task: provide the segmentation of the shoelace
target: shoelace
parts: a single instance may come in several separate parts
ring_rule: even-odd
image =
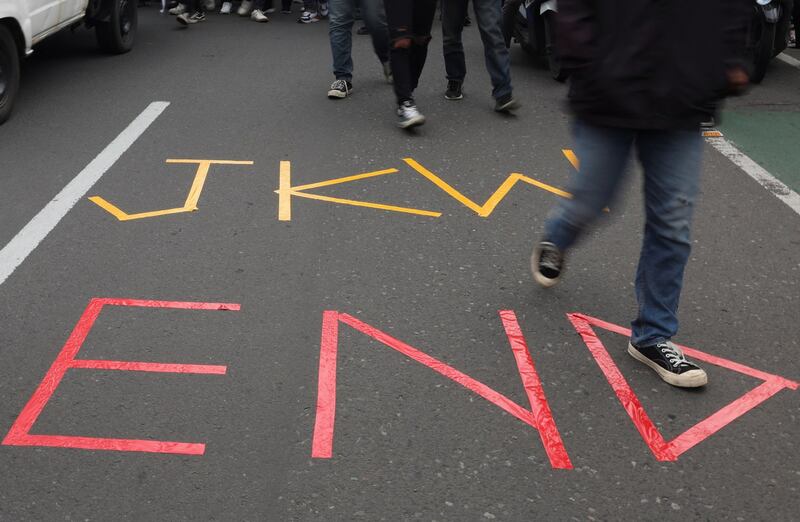
[[[673,344],[669,343],[659,343],[657,346],[663,355],[666,356],[670,363],[674,366],[678,367],[688,363],[683,352],[678,347]]]
[[[349,88],[346,81],[344,80],[336,80],[332,86],[332,89],[337,90],[343,90],[346,94],[349,93]]]
[[[559,269],[560,261],[561,257],[559,253],[555,250],[551,249],[543,249],[541,255],[540,264],[553,269]]]

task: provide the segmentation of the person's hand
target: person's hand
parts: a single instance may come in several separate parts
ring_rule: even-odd
[[[728,68],[727,75],[730,91],[735,94],[740,94],[745,91],[749,83],[749,77],[746,71],[742,68],[737,66],[729,69]]]

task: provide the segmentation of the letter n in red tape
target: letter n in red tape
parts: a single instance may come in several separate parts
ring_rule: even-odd
[[[59,447],[92,450],[103,450],[200,455],[205,452],[205,444],[180,442],[31,434],[30,431],[59,385],[66,372],[71,369],[87,369],[191,374],[206,374],[225,375],[227,366],[183,364],[168,364],[144,362],[75,359],[82,345],[104,306],[111,306],[208,310],[240,310],[239,304],[178,302],[142,300],[93,298],[90,302],[61,351],[29,401],[23,409],[3,441],[2,445]]]
[[[512,349],[523,384],[529,400],[531,409],[526,409],[482,383],[415,348],[349,315],[333,311],[326,311],[323,315],[319,372],[318,397],[312,451],[312,458],[332,458],[336,402],[336,382],[339,323],[343,323],[393,349],[470,390],[538,431],[552,467],[559,469],[572,469],[572,465],[554,420],[543,390],[541,381],[536,371],[525,340],[513,311],[501,311],[500,316]]]
[[[593,326],[625,336],[630,337],[630,330],[584,314],[572,313],[567,315],[600,367],[635,426],[655,456],[660,461],[675,461],[682,454],[703,441],[783,389],[798,390],[798,383],[785,378],[757,370],[735,362],[715,356],[684,346],[680,346],[684,353],[692,358],[718,366],[764,381],[763,383],[668,442],[662,436],[643,408],[639,400],[592,328]]]

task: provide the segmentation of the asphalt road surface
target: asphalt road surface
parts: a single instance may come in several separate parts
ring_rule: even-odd
[[[269,25],[216,15],[187,30],[149,8],[141,10],[140,39],[134,52],[114,58],[97,53],[91,32],[64,33],[44,43],[25,64],[21,98],[13,118],[0,129],[0,247],[6,245],[0,302],[0,520],[270,520],[514,520],[799,520],[800,472],[800,216],[783,187],[764,180],[764,187],[718,150],[733,145],[796,191],[800,69],[776,60],[764,84],[730,105],[719,138],[709,138],[691,256],[682,301],[680,343],[697,350],[711,381],[702,391],[674,390],[626,355],[624,331],[636,311],[632,282],[643,227],[640,177],[636,168],[605,220],[571,255],[563,284],[547,292],[533,286],[528,259],[546,216],[571,176],[569,119],[563,108],[565,89],[517,48],[512,51],[515,93],[525,105],[514,118],[493,114],[477,28],[466,28],[469,73],[462,102],[446,102],[438,30],[417,98],[430,122],[412,135],[394,128],[392,95],[365,37],[355,37],[355,95],[343,101],[325,99],[331,76],[326,23],[302,26],[277,13]],[[75,178],[97,182],[56,196]],[[514,172],[517,185],[486,202]],[[43,229],[19,232],[39,215]]]

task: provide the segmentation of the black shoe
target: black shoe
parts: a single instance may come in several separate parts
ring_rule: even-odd
[[[445,99],[450,100],[459,100],[463,99],[462,86],[462,82],[455,80],[448,80],[447,87],[445,95]]]
[[[629,342],[628,352],[632,357],[648,366],[656,372],[662,380],[674,386],[692,388],[707,385],[707,377],[706,372],[693,363],[687,361],[682,351],[670,341],[665,341],[655,345],[644,347],[637,347]]]
[[[563,269],[564,259],[564,255],[556,245],[546,241],[542,241],[535,247],[531,260],[531,267],[534,279],[539,285],[546,288],[551,287],[559,282]]]
[[[343,79],[339,79],[334,81],[331,86],[327,94],[328,98],[333,99],[340,99],[348,97],[353,91],[353,86],[351,82]]]
[[[357,34],[360,35],[370,35],[369,30],[366,26],[362,26],[357,30]]]
[[[464,23],[464,27],[468,27],[472,25],[472,22],[469,16],[465,16]]]
[[[702,129],[711,129],[715,127],[716,125],[716,121],[714,116],[713,116],[708,115],[707,118],[702,121],[700,125]]]
[[[498,112],[503,112],[508,113],[513,111],[517,109],[520,105],[518,101],[514,99],[512,94],[508,94],[496,99],[494,110]]]

